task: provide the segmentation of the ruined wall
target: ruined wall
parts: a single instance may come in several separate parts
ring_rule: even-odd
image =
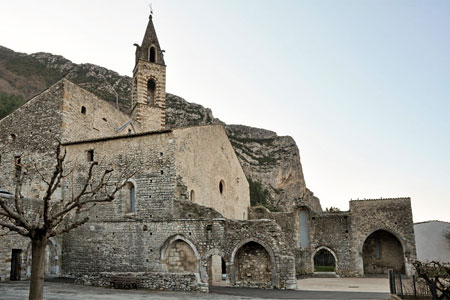
[[[238,219],[247,219],[247,209],[250,205],[249,192],[249,188],[248,183],[237,158],[223,128],[221,125],[208,125],[177,129],[174,130],[176,163],[177,173],[181,178],[182,183],[186,187],[187,195],[181,197],[193,201],[201,205],[213,208],[227,218]],[[193,200],[191,199],[192,190],[195,196]]]
[[[236,256],[240,248],[250,242],[256,242],[262,245],[270,254],[272,269],[271,279],[265,286],[289,287],[295,284],[294,258],[286,249],[284,240],[280,234],[280,227],[270,220],[241,221],[235,221],[223,219],[180,219],[176,220],[146,221],[141,220],[90,222],[65,236],[63,251],[64,255],[63,270],[67,276],[81,276],[96,277],[99,273],[118,274],[129,271],[135,274],[142,272],[161,272],[163,276],[168,273],[180,273],[181,269],[173,270],[168,261],[173,248],[173,243],[181,243],[183,247],[190,246],[197,263],[195,272],[190,268],[183,270],[190,274],[197,274],[199,283],[208,283],[208,264],[212,255],[219,255],[226,261],[227,279],[228,284],[240,284],[244,286],[258,286],[255,282],[240,283],[236,278]],[[177,258],[175,264],[183,262]]]
[[[410,198],[396,198],[394,199],[386,199],[358,200],[350,201],[351,224],[351,228],[354,248],[358,250],[358,256],[355,262],[356,268],[361,275],[364,273],[363,258],[363,245],[369,235],[378,230],[384,230],[390,233],[396,237],[402,246],[406,274],[412,274],[412,262],[416,260],[416,250]]]
[[[260,284],[263,286],[270,285],[272,278],[272,265],[269,254],[266,249],[259,244],[254,242],[249,242],[239,249],[236,255],[236,279],[239,285],[240,283],[248,284]]]
[[[314,271],[314,264],[313,259],[316,252],[323,247],[330,251],[336,255],[336,267],[335,272],[343,276],[355,276],[357,273],[354,267],[353,263],[357,254],[353,246],[351,226],[351,214],[347,212],[324,212],[319,214],[315,213],[311,213],[310,219],[311,237],[311,248],[305,250],[309,255],[308,259],[303,263],[304,269],[307,273]]]
[[[363,256],[364,274],[386,274],[390,268],[395,272],[405,273],[405,269],[402,246],[398,240],[391,234],[385,231],[376,231],[367,238],[363,246]]]

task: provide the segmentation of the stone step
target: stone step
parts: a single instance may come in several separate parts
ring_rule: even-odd
[[[338,278],[341,277],[334,272],[314,272],[313,275],[314,278]]]

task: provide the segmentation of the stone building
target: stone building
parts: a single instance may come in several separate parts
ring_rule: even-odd
[[[131,111],[127,114],[68,80],[63,79],[33,98],[0,121],[0,162],[2,170],[0,188],[13,191],[13,160],[20,160],[25,164],[32,162],[41,169],[51,169],[56,140],[60,140],[67,154],[67,160],[76,170],[73,181],[65,180],[54,197],[69,198],[72,189],[83,175],[83,171],[92,161],[100,161],[103,166],[112,166],[120,173],[133,168],[136,172],[112,203],[99,205],[91,210],[89,222],[65,235],[52,239],[47,248],[46,276],[70,276],[85,284],[108,285],[112,275],[139,277],[142,287],[175,290],[207,290],[208,285],[224,285],[287,288],[296,287],[296,276],[312,274],[324,268],[342,276],[359,276],[386,272],[388,268],[411,274],[411,263],[416,257],[410,198],[351,201],[348,212],[323,212],[319,206],[300,199],[283,212],[271,212],[262,207],[250,207],[249,183],[222,125],[207,125],[168,129],[165,120],[165,63],[151,17],[141,45],[136,45],[136,60],[133,76]],[[30,274],[30,241],[12,233],[0,236],[0,275],[3,280],[24,278]],[[31,173],[24,185],[24,194],[31,198],[38,198],[45,190],[38,174]]]

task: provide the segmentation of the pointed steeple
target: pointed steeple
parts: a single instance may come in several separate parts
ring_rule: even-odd
[[[134,44],[137,46],[136,53],[136,65],[139,59],[149,62],[165,65],[164,59],[163,57],[163,53],[160,47],[154,26],[152,19],[152,14],[150,14],[148,23],[143,40],[141,46]]]
[[[131,109],[132,119],[140,124],[141,129],[145,131],[160,130],[165,128],[165,100],[166,94],[165,90],[166,78],[166,67],[163,56],[163,53],[160,47],[152,19],[152,15],[150,15],[149,20],[141,46],[135,44],[136,48],[136,60],[133,72],[132,98]]]

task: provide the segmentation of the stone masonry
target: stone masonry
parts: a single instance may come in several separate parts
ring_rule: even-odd
[[[165,111],[166,93],[165,89],[166,67],[151,16],[142,43],[137,45],[130,110],[127,114],[68,80],[63,78],[0,121],[0,189],[14,191],[14,161],[31,167],[24,183],[23,194],[30,198],[41,198],[46,188],[37,170],[46,177],[53,169],[55,145],[60,141],[66,154],[66,166],[74,170],[70,178],[64,179],[51,200],[69,200],[73,190],[79,190],[91,163],[98,162],[98,172],[110,168],[114,169],[110,182],[122,182],[125,174],[134,173],[113,202],[95,206],[90,210],[88,223],[50,241],[47,249],[46,276],[64,276],[76,278],[78,283],[109,287],[112,276],[136,277],[141,288],[194,291],[207,291],[210,284],[267,288],[295,288],[296,277],[312,275],[315,271],[314,258],[317,253],[326,254],[335,262],[334,273],[340,276],[360,276],[385,273],[390,267],[411,275],[411,264],[416,258],[410,198],[351,201],[349,212],[323,212],[318,199],[306,188],[297,149],[292,139],[284,137],[273,152],[271,146],[277,134],[264,130],[252,136],[240,134],[246,127],[227,127],[233,138],[231,143],[222,124],[182,127],[166,126]],[[0,228],[0,280],[21,279],[30,276],[30,241]],[[250,207],[250,192],[246,173],[277,188],[268,192],[275,195],[283,212],[271,212],[263,207]],[[243,144],[250,141],[255,148],[261,147],[261,155],[251,156]],[[39,213],[41,202],[29,203],[28,214]],[[281,168],[270,164],[275,158],[283,161]],[[282,158],[286,148],[292,154],[288,159]],[[19,275],[12,271],[19,263]],[[252,173],[256,164],[261,170]]]

